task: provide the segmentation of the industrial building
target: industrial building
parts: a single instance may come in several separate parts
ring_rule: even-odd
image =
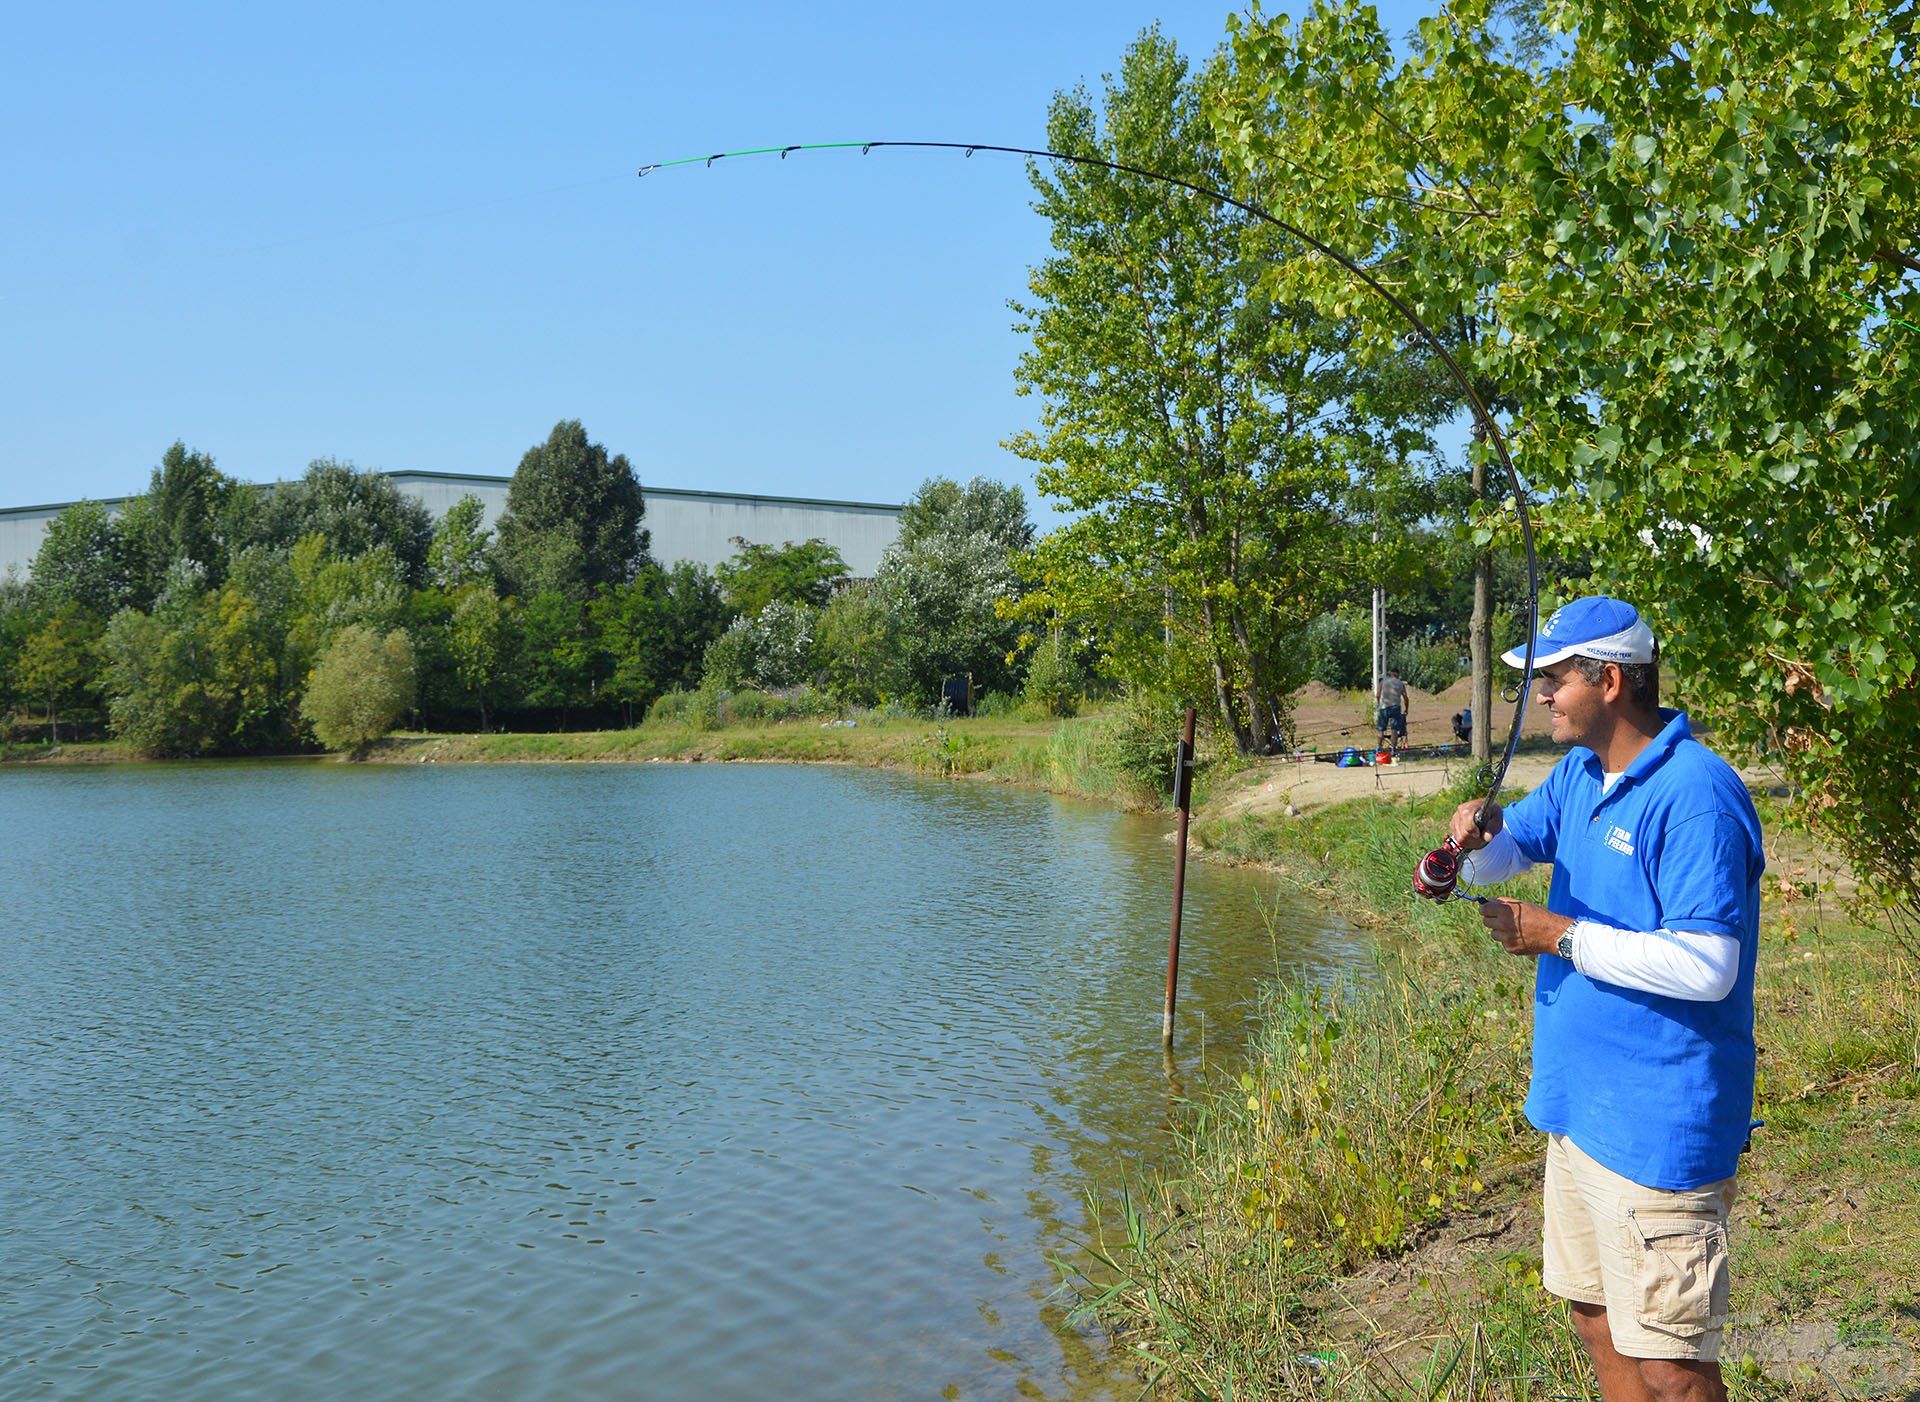
[[[712,568],[736,554],[735,538],[769,546],[818,538],[837,548],[854,578],[874,576],[884,550],[896,539],[902,506],[894,505],[643,486],[646,528],[651,534],[651,556],[664,567],[687,560]],[[438,521],[463,495],[475,495],[485,506],[485,524],[492,526],[506,504],[510,477],[404,470],[385,473],[400,491],[421,501]],[[0,574],[27,578],[49,522],[71,503],[0,509]],[[120,506],[123,498],[103,501],[109,508]]]

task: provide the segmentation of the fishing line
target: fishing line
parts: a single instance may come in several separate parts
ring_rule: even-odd
[[[864,155],[883,149],[959,151],[969,158],[978,153],[1014,155],[1066,165],[1105,170],[1167,185],[1240,211],[1273,226],[1334,263],[1392,308],[1420,337],[1441,362],[1458,387],[1482,435],[1510,479],[1527,562],[1529,592],[1525,652],[1513,725],[1481,809],[1493,806],[1520,742],[1527,696],[1531,684],[1539,589],[1537,561],[1525,490],[1499,426],[1464,371],[1442,340],[1411,307],[1359,262],[1262,207],[1212,187],[1166,173],[1103,158],[1048,149],[973,142],[870,140],[790,144],[728,151],[645,164],[636,172],[640,176],[694,164],[709,168],[721,160],[774,155],[783,160],[797,153],[857,150]],[[1457,880],[1457,860],[1452,875]]]

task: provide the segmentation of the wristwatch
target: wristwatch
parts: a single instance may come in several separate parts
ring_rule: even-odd
[[[1571,962],[1574,957],[1573,926],[1569,926],[1559,937],[1556,944],[1556,951],[1563,958]]]

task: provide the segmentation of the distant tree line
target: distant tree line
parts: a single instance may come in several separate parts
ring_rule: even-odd
[[[827,542],[735,542],[740,553],[714,571],[685,561],[665,568],[651,557],[641,486],[629,460],[590,440],[580,421],[564,421],[521,458],[496,527],[485,528],[480,499],[466,495],[438,522],[383,475],[323,458],[297,480],[260,488],[227,477],[209,456],[175,442],[154,470],[147,491],[116,510],[82,501],[52,521],[28,580],[0,582],[0,722],[53,740],[110,733],[145,755],[174,756],[361,749],[400,723],[430,729],[633,725],[662,695],[702,688],[810,689],[835,704],[934,703],[944,676],[972,672],[977,687],[1014,687],[1018,626],[1000,612],[1019,587],[1012,557],[1032,539],[1019,488],[932,479],[917,493],[875,578],[849,587],[845,562]]]

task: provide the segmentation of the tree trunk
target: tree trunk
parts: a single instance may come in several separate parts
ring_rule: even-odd
[[[1246,753],[1245,728],[1234,710],[1232,688],[1218,649],[1213,643],[1215,624],[1212,603],[1203,597],[1201,604],[1201,614],[1208,638],[1208,652],[1214,683],[1215,696],[1224,728],[1235,737],[1236,748],[1242,753]]]
[[[1232,612],[1232,629],[1245,657],[1248,674],[1248,682],[1245,693],[1247,706],[1248,736],[1249,746],[1241,748],[1244,755],[1265,753],[1271,734],[1267,706],[1265,702],[1262,670],[1249,638],[1244,620],[1238,610]]]

